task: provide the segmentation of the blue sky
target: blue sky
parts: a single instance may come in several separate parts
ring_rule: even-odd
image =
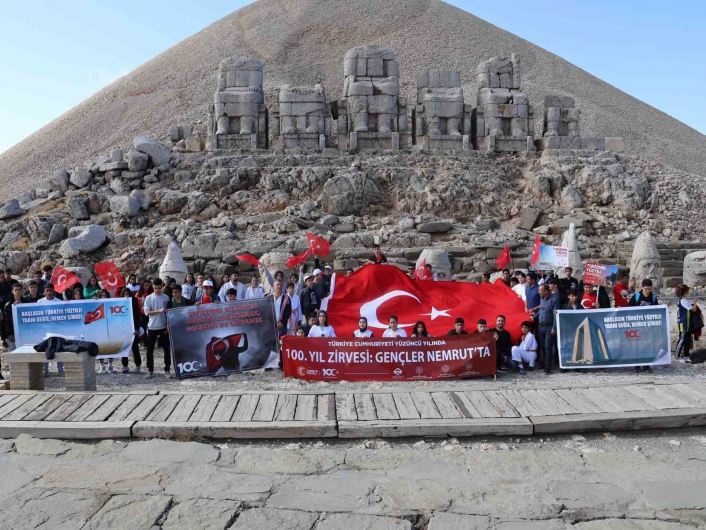
[[[241,0],[164,0],[105,2],[74,0],[35,0],[31,2],[2,2],[0,22],[0,153],[70,109],[100,89],[173,45],[249,2]],[[510,0],[491,2],[476,0],[450,0],[452,4],[539,45],[706,134],[706,53],[704,4],[695,0],[675,0],[666,4],[663,0],[545,0],[541,2]]]

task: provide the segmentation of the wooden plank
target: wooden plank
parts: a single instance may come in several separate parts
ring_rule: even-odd
[[[271,394],[260,396],[257,408],[253,416],[252,421],[273,421],[276,407],[279,395]]]
[[[165,422],[176,407],[183,396],[183,394],[176,394],[174,395],[168,395],[163,397],[154,408],[151,413],[147,416],[146,421]]]
[[[317,421],[321,422],[330,421],[336,421],[335,402],[335,396],[330,394],[317,395]]]
[[[483,395],[485,395],[494,407],[501,415],[501,417],[510,418],[521,416],[503,394],[496,390],[497,391],[483,391]]]
[[[104,421],[112,415],[117,409],[129,396],[125,394],[112,395],[103,405],[102,405],[86,418],[83,421],[95,422]]]
[[[480,391],[475,391],[473,392],[465,392],[466,395],[476,409],[481,414],[483,418],[498,418],[502,416],[495,408],[485,395]]]
[[[323,422],[312,421],[256,422],[250,421],[246,422],[186,422],[178,423],[156,422],[137,422],[132,428],[132,436],[138,438],[171,438],[200,437],[214,439],[269,439],[314,438],[332,438],[337,436],[337,426],[335,421]],[[259,395],[253,395],[255,399]],[[296,395],[290,396],[296,399]]]
[[[354,394],[339,394],[335,394],[336,414],[338,420],[357,421],[357,414],[354,397]]]
[[[633,385],[624,387],[626,391],[631,393],[641,399],[646,401],[660,410],[680,408],[684,408],[681,401],[663,392],[660,387],[652,385]]]
[[[567,402],[573,406],[580,414],[600,413],[603,411],[591,402],[585,399],[573,389],[556,389],[555,392]]]
[[[274,421],[294,421],[294,417],[296,408],[297,398],[297,394],[279,394],[273,422]]]
[[[411,396],[416,408],[422,419],[441,419],[441,415],[438,410],[431,396],[428,392],[412,392]]]
[[[536,408],[538,409],[543,416],[547,416],[562,415],[563,413],[555,407],[551,405],[548,401],[535,390],[521,390],[520,394]]]
[[[605,398],[617,406],[616,399],[620,402],[619,408],[622,408],[626,412],[652,410],[657,410],[657,408],[645,401],[639,398],[630,392],[626,391],[624,387],[606,387],[601,390],[601,394],[606,396]]]
[[[231,420],[233,422],[247,422],[251,421],[257,406],[260,395],[247,394],[246,395],[242,395]]]
[[[706,392],[700,392],[694,385],[684,384],[674,384],[676,385],[671,385],[665,388],[674,392],[678,392],[687,399],[691,399],[695,407],[702,407],[706,405]]]
[[[165,397],[160,395],[148,395],[131,411],[125,416],[125,421],[143,421],[148,417]]]
[[[463,415],[456,406],[454,402],[448,394],[444,392],[432,392],[431,396],[443,419],[463,418]]]
[[[95,395],[69,416],[65,421],[84,421],[111,397],[110,395]]]
[[[215,422],[229,422],[237,406],[240,396],[238,395],[224,395],[219,402],[212,416],[210,421]]]
[[[3,417],[3,421],[18,421],[23,419],[23,418],[49,400],[51,396],[44,394],[37,394],[22,405]]]
[[[694,389],[702,393],[702,394],[706,394],[706,383],[694,383],[690,381],[689,382],[689,386]]]
[[[132,395],[128,395],[126,399],[107,420],[112,422],[123,421],[125,420],[129,413],[136,409],[137,406],[141,404],[144,400],[146,396],[138,394],[134,394]]]
[[[505,389],[499,390],[508,400],[521,416],[525,417],[534,416],[541,416],[542,414],[540,410],[535,407],[532,403],[526,400],[519,390]]]
[[[9,401],[4,405],[0,409],[0,419],[23,405],[35,396],[36,396],[36,392],[31,394],[26,394],[17,396],[13,399]]]
[[[9,421],[0,423],[0,438],[14,438],[25,433],[37,438],[62,439],[103,439],[130,438],[132,422],[69,422],[61,421],[57,422],[43,421]]]
[[[258,396],[270,394],[278,395],[282,394],[282,390],[263,391],[253,390],[238,390],[236,391],[199,391],[199,394],[204,395],[220,395],[218,396],[235,395],[239,396],[246,395],[258,395]],[[286,390],[287,394],[295,395],[304,394],[312,394],[312,390]],[[184,391],[163,390],[159,391],[160,395],[183,395]],[[332,395],[336,392],[332,390],[329,391],[325,390],[316,390],[316,395],[321,395],[325,394]]]
[[[540,389],[536,391],[552,405],[558,409],[565,414],[576,414],[580,412],[571,405],[560,396],[552,389]]]
[[[359,420],[373,420],[377,419],[377,415],[373,399],[372,394],[355,394],[355,401],[357,416]]]
[[[465,418],[469,418],[482,419],[483,417],[481,413],[477,410],[473,404],[469,399],[464,392],[450,392],[449,395],[459,410]]]
[[[622,412],[620,409],[608,401],[593,389],[585,388],[578,388],[574,390],[580,397],[589,401],[600,409],[604,413]],[[600,389],[595,389],[596,390],[600,391]]]
[[[188,420],[190,422],[208,422],[213,414],[222,396],[215,394],[212,395],[206,395],[202,397],[193,413]]]
[[[18,394],[7,393],[3,392],[0,396],[0,409],[10,402],[18,397]]]
[[[42,405],[27,415],[22,419],[25,421],[39,421],[43,420],[71,397],[70,395],[51,395],[49,399]]]
[[[394,393],[392,394],[396,407],[396,409],[401,419],[420,419],[420,415],[415,406],[410,393]]]
[[[378,419],[383,420],[399,420],[400,416],[397,410],[394,399],[391,394],[384,393],[386,394],[373,394],[373,398],[377,414]]]
[[[78,409],[90,399],[94,395],[88,394],[77,394],[69,397],[69,399],[60,406],[52,413],[46,417],[44,421],[57,422],[65,421],[67,417]]]
[[[533,424],[526,418],[485,418],[481,419],[435,419],[358,421],[354,422],[346,421],[339,421],[338,428],[338,438],[400,437],[421,436],[455,436],[459,437],[497,435],[531,435],[533,431]]]
[[[317,414],[316,410],[317,402],[316,395],[297,395],[297,405],[295,415],[295,421],[313,421],[317,419]]]
[[[530,418],[534,426],[534,434],[549,434],[579,432],[631,430],[660,429],[689,427],[706,425],[706,408],[698,409],[672,409],[657,411],[643,411],[591,414],[566,415],[558,417],[534,417]]]
[[[183,396],[176,407],[175,407],[166,420],[168,422],[183,422],[187,421],[195,409],[202,397],[200,394],[188,394]]]

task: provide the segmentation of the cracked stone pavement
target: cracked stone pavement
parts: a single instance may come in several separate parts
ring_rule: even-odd
[[[85,443],[35,439],[25,434],[13,440],[0,440],[0,530],[47,529],[113,529],[360,530],[561,530],[609,530],[706,528],[706,428],[675,432],[562,436],[549,439],[516,438],[380,441],[229,442],[215,445],[190,441],[108,441]]]

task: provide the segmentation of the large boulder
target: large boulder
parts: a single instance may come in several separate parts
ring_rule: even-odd
[[[144,191],[140,190],[134,190],[130,193],[130,197],[136,200],[139,204],[140,208],[144,210],[148,210],[150,203],[150,199],[148,195]]]
[[[159,208],[162,214],[166,215],[178,213],[185,207],[189,200],[189,196],[185,193],[178,191],[171,190],[165,193],[160,202]]]
[[[92,178],[92,174],[89,170],[85,169],[75,169],[70,176],[70,182],[78,188],[83,188],[87,186],[91,183]]]
[[[159,142],[151,138],[142,136],[135,138],[133,144],[135,149],[139,152],[149,155],[154,165],[157,166],[168,165],[170,161],[171,155],[171,150]]]
[[[130,150],[127,154],[128,171],[133,172],[137,172],[144,171],[147,169],[149,162],[149,155],[135,150]]]
[[[644,232],[636,239],[630,264],[630,273],[631,277],[636,279],[638,288],[644,279],[650,279],[653,283],[653,290],[658,293],[662,286],[662,281],[663,269],[661,266],[661,259],[656,244],[656,238],[649,232]]]
[[[99,225],[89,225],[79,236],[64,241],[59,250],[60,254],[65,258],[75,257],[81,254],[86,254],[95,251],[104,245],[109,239],[107,232]]]
[[[159,277],[164,279],[165,275],[176,279],[177,283],[182,284],[188,271],[185,263],[182,257],[178,244],[172,241],[169,246],[165,257],[159,269]]]
[[[92,274],[88,268],[84,267],[63,267],[68,271],[74,273],[78,278],[82,285],[87,286],[89,281]]]
[[[352,174],[336,176],[327,181],[319,198],[322,208],[326,213],[336,215],[362,215],[362,211],[370,204],[380,202],[380,191],[374,182],[362,174],[357,172]]]
[[[447,252],[445,249],[435,248],[427,248],[422,251],[416,263],[416,268],[419,268],[422,262],[432,266],[432,271],[437,277],[439,273],[444,273],[447,281],[451,279],[451,263]]]
[[[702,287],[706,286],[706,251],[699,251],[688,254],[684,259],[683,276],[684,283],[690,287]]]
[[[298,272],[293,269],[287,268],[286,263],[291,257],[290,253],[278,252],[268,252],[270,253],[263,254],[259,260],[262,266],[259,270],[261,277],[261,283],[266,292],[271,292],[273,286],[270,283],[262,268],[265,266],[273,277],[277,271],[282,271],[284,274],[284,287],[286,290],[286,284],[289,280],[290,275],[294,272]]]
[[[53,185],[57,190],[63,194],[68,190],[70,179],[69,173],[64,170],[57,170],[52,176],[50,180]]]
[[[25,212],[20,206],[18,199],[12,199],[3,205],[0,209],[0,220],[8,219],[20,216],[24,214]]]
[[[140,209],[140,203],[135,198],[127,196],[111,196],[109,202],[111,211],[125,217],[133,217],[137,215]]]
[[[90,213],[89,209],[88,198],[84,196],[78,197],[73,197],[68,200],[66,204],[66,207],[72,219],[81,220],[86,220],[90,218]]]
[[[16,274],[26,269],[30,264],[30,257],[26,252],[18,251],[4,251],[0,253],[0,268],[4,269],[9,268]]]
[[[57,223],[52,226],[50,234],[49,233],[48,244],[51,245],[55,244],[63,240],[66,234],[66,229],[63,224]]]

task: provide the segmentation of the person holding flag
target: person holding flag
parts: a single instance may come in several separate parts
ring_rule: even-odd
[[[126,285],[121,273],[117,266],[112,262],[107,261],[97,264],[94,269],[100,280],[101,285],[110,292],[112,296],[116,297],[122,288]],[[92,298],[92,296],[86,296],[86,298]]]

